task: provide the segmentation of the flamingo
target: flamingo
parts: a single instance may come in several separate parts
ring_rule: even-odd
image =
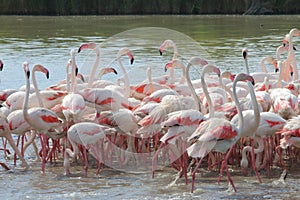
[[[91,73],[89,77],[89,79],[87,87],[90,88],[92,87],[96,72],[98,66],[100,62],[100,50],[99,45],[95,45],[97,44],[93,42],[91,42],[82,44],[81,45],[78,50],[78,52],[79,54],[82,50],[87,49],[93,50],[96,54],[96,59],[93,65],[93,67]]]
[[[26,161],[23,156],[14,143],[14,141],[11,134],[8,121],[5,115],[1,112],[0,113],[0,137],[2,137],[6,138],[8,142],[15,152],[18,155],[22,162],[22,165],[25,166],[25,170],[27,170],[29,167],[28,163]],[[7,170],[9,170],[5,163],[0,162],[0,165]]]
[[[263,72],[257,72],[251,73],[249,72],[248,59],[248,52],[247,48],[243,48],[242,53],[244,60],[245,64],[246,72],[252,76],[253,76],[254,79],[256,83],[259,82],[263,82],[265,77],[267,76],[270,79],[275,79],[275,77],[271,74],[269,74],[264,64],[265,61],[268,61],[269,63],[274,65],[274,67],[277,67],[277,63],[276,63],[274,58],[268,56],[261,60],[261,66],[263,70]]]
[[[23,66],[26,79],[26,93],[24,102],[23,107],[23,114],[25,119],[30,126],[37,131],[46,134],[52,129],[55,129],[60,127],[61,125],[60,121],[57,116],[54,112],[48,109],[40,107],[36,107],[28,109],[29,92],[30,88],[30,83],[29,79],[30,73],[29,68],[27,63],[26,62],[22,64],[24,65]],[[41,134],[42,155],[42,171],[43,173],[45,169],[46,155],[46,140],[42,138],[43,137]]]
[[[255,138],[254,138],[258,143],[259,147],[257,149],[253,149],[255,154],[261,153],[264,149],[265,151],[265,159],[264,164],[268,161],[267,159],[271,160],[270,159],[270,155],[266,154],[268,153],[266,152],[270,150],[266,147],[267,141],[266,142],[267,137],[271,137],[275,136],[275,134],[285,126],[286,122],[286,120],[281,117],[277,114],[270,112],[261,112],[260,115],[260,122],[258,127],[255,133]],[[241,166],[245,168],[248,166],[248,162],[245,155],[246,151],[251,151],[251,147],[246,145],[243,149],[243,153],[241,162]],[[257,168],[263,168],[258,165],[260,165],[259,160],[255,163]]]
[[[187,162],[186,157],[186,148],[187,142],[186,138],[195,131],[197,127],[202,121],[206,119],[201,112],[201,107],[202,103],[201,101],[195,92],[195,90],[189,76],[189,70],[192,65],[203,65],[207,64],[206,60],[202,59],[198,57],[192,57],[189,61],[187,67],[185,68],[186,80],[188,84],[189,89],[195,103],[195,109],[190,109],[175,111],[167,114],[166,118],[162,123],[162,127],[168,130],[167,131],[160,140],[161,144],[152,159],[152,177],[154,177],[155,166],[156,164],[156,160],[160,151],[163,147],[167,145],[170,149],[171,153],[170,159],[171,163],[175,159],[180,155],[179,162],[180,171],[177,177],[174,181],[174,184],[183,173],[185,176],[187,182],[186,168],[187,170],[186,164]],[[178,60],[176,59],[169,63],[172,65],[184,65]],[[181,144],[178,148],[175,144],[178,140]]]
[[[123,73],[124,79],[125,94],[125,98],[126,97],[128,98],[130,95],[130,84],[128,75],[121,61],[121,56],[126,54],[129,58],[130,59],[130,63],[133,64],[134,60],[133,54],[132,54],[128,48],[124,47],[125,48],[122,48],[118,51],[117,56],[118,65],[119,65]]]
[[[300,117],[299,115],[297,116],[292,118],[287,121],[282,130],[278,131],[277,134],[280,134],[282,138],[280,139],[280,143],[279,147],[280,147],[283,149],[287,149],[287,147],[291,146],[295,146],[298,148],[300,148],[300,128],[299,123]]]
[[[286,66],[288,66],[288,68],[291,64],[293,71],[293,81],[298,80],[298,72],[297,68],[296,59],[294,54],[293,43],[293,37],[296,36],[300,36],[300,32],[299,29],[295,28],[294,28],[292,29],[291,29],[288,35],[284,38],[283,44],[284,46],[287,42],[289,43],[289,47],[288,54],[287,58],[285,62],[286,62]]]
[[[65,95],[68,93],[61,91],[46,90],[40,91],[39,92],[35,75],[36,71],[39,71],[45,74],[48,80],[49,76],[49,74],[48,70],[41,65],[35,65],[32,70],[32,81],[34,86],[35,92],[29,96],[29,102],[28,104],[29,108],[36,107],[41,106],[39,107],[44,107],[49,109],[60,103]]]
[[[212,105],[211,100],[209,100],[210,118],[200,124],[194,133],[190,136],[188,140],[191,141],[195,138],[199,138],[191,146],[187,148],[188,155],[194,158],[201,158],[199,162],[196,167],[192,173],[192,192],[194,191],[194,187],[195,177],[197,171],[204,157],[212,150],[223,153],[230,149],[227,154],[223,162],[220,176],[222,172],[223,166],[226,166],[227,172],[228,180],[236,192],[236,189],[229,173],[227,164],[227,160],[233,146],[241,136],[244,128],[244,121],[238,99],[236,95],[235,87],[237,82],[244,80],[254,81],[252,77],[248,75],[241,73],[236,76],[233,87],[233,99],[237,105],[238,113],[238,125],[227,120],[222,118],[215,118]],[[215,73],[220,74],[219,70],[217,67],[208,64],[204,68],[201,76],[201,80],[205,94],[206,94],[208,99],[210,99],[206,88],[206,84],[204,78],[205,73],[212,71],[217,72]],[[252,87],[251,83],[248,83],[249,87]]]
[[[17,134],[20,139],[20,136],[24,136],[25,133],[30,131],[31,130],[31,126],[29,125],[25,119],[23,114],[23,110],[16,110],[12,112],[7,116],[7,117],[11,133],[16,134]],[[39,71],[45,74],[47,79],[48,77],[49,79],[49,73],[47,69],[41,65],[36,64],[38,65],[34,65],[32,72],[33,72],[32,78],[34,83],[35,95],[36,93],[34,100],[36,102],[38,102],[38,106],[43,107],[43,101],[40,96],[40,92],[39,92],[35,77],[35,72]],[[37,156],[37,160],[39,160],[39,156],[38,152],[37,147],[34,140],[36,134],[33,130],[33,132],[26,144],[23,146],[22,144],[21,151],[22,155],[23,155],[27,147],[28,146],[32,143]],[[28,62],[25,62],[22,64],[28,66]]]
[[[178,50],[176,44],[171,40],[166,40],[160,45],[159,50],[161,56],[163,52],[166,48],[171,47],[173,47],[173,56],[172,60],[175,60],[177,58],[178,54]],[[174,69],[172,68],[171,67],[169,75],[170,79],[170,83],[173,84],[174,84],[175,80],[174,75]]]
[[[67,122],[67,126],[68,128],[71,118],[72,118],[74,123],[76,123],[81,120],[85,107],[85,102],[83,97],[82,96],[82,95],[76,93],[76,89],[75,72],[76,65],[75,60],[75,51],[73,50],[70,51],[71,58],[71,62],[72,68],[71,77],[72,89],[70,93],[63,98],[61,106],[62,110]]]
[[[79,150],[78,149],[78,145],[82,145],[84,148],[83,155],[84,153],[85,167],[85,176],[87,176],[88,163],[86,152],[87,149],[94,156],[99,163],[103,162],[103,154],[104,142],[103,140],[106,136],[106,134],[111,134],[115,133],[115,129],[110,128],[106,126],[101,125],[91,122],[80,122],[71,126],[67,132],[67,136],[73,150],[73,152],[70,148],[66,148],[64,158],[64,162],[65,174],[68,175],[70,174],[70,166],[69,157],[73,158],[78,155]]]

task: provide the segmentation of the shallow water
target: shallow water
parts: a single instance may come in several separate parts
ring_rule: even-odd
[[[260,70],[259,63],[264,56],[269,55],[275,56],[275,50],[280,45],[285,34],[293,27],[297,27],[300,16],[86,16],[66,17],[0,16],[1,27],[0,34],[0,41],[1,47],[0,58],[4,63],[4,69],[0,74],[1,83],[0,89],[13,88],[18,88],[25,83],[21,65],[26,60],[33,64],[40,63],[46,66],[50,72],[50,80],[38,75],[39,85],[42,89],[65,78],[65,66],[69,56],[70,49],[77,49],[82,42],[93,41],[99,43],[101,50],[101,61],[100,66],[113,66],[119,71],[115,58],[117,52],[120,47],[128,47],[133,53],[135,57],[135,63],[131,66],[126,58],[122,60],[128,72],[132,85],[146,79],[145,71],[148,66],[152,67],[153,76],[164,74],[163,65],[172,58],[172,51],[168,49],[163,56],[159,56],[158,47],[166,39],[171,39],[175,41],[179,49],[179,58],[186,62],[192,56],[201,56],[218,65],[221,70],[229,69],[237,72],[244,71],[244,65],[241,52],[244,47],[248,47],[250,68],[252,72]],[[237,189],[237,193],[227,192],[228,185],[225,173],[219,186],[216,182],[218,174],[214,171],[210,172],[201,167],[196,177],[195,192],[190,194],[191,184],[185,185],[184,180],[180,179],[178,184],[169,186],[176,176],[176,172],[168,166],[156,171],[154,180],[149,171],[134,173],[127,173],[106,167],[102,169],[99,175],[95,175],[96,168],[92,163],[89,167],[88,177],[82,177],[83,165],[73,162],[71,168],[72,176],[66,178],[60,158],[53,164],[47,163],[45,174],[41,174],[41,164],[33,161],[35,157],[32,149],[28,149],[25,158],[29,161],[31,169],[25,172],[19,169],[19,160],[15,170],[12,159],[5,159],[1,151],[1,161],[7,162],[13,171],[6,171],[0,168],[0,178],[3,184],[0,195],[1,199],[105,199],[191,199],[197,197],[203,199],[300,199],[299,184],[299,171],[298,167],[290,168],[285,183],[277,182],[283,170],[279,167],[274,166],[271,171],[271,175],[267,176],[264,171],[261,172],[263,183],[259,185],[255,175],[252,170],[248,168],[248,175],[244,176],[239,169],[233,169],[232,176]],[[79,72],[88,75],[95,55],[89,52],[83,52],[76,55],[76,60],[79,67]],[[117,76],[111,75],[102,78],[114,80],[122,76],[120,72]],[[199,78],[200,69],[194,68],[193,78]],[[294,42],[297,48],[297,37]]]

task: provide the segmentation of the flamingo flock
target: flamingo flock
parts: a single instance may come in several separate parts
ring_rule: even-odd
[[[70,50],[70,58],[66,59],[66,79],[43,90],[39,90],[35,76],[35,72],[41,72],[48,78],[50,73],[46,67],[37,63],[32,67],[27,61],[23,63],[25,89],[20,88],[19,90],[7,89],[0,92],[1,105],[0,118],[0,134],[2,138],[4,154],[10,153],[7,147],[7,141],[21,161],[21,169],[30,171],[30,166],[26,160],[25,151],[30,144],[35,150],[37,161],[41,162],[42,172],[46,173],[47,162],[54,162],[59,159],[63,160],[64,174],[71,175],[71,163],[81,159],[84,163],[84,176],[88,176],[89,159],[93,156],[98,166],[97,174],[103,166],[118,166],[151,167],[152,178],[155,178],[155,171],[162,166],[168,166],[177,170],[177,176],[172,184],[176,184],[183,176],[186,184],[191,183],[191,192],[195,191],[196,177],[201,166],[219,174],[218,183],[222,177],[225,169],[229,184],[236,190],[230,168],[239,169],[242,174],[247,174],[249,163],[259,182],[263,182],[260,173],[264,171],[269,175],[274,165],[278,165],[287,170],[286,160],[294,160],[299,157],[300,139],[300,117],[299,102],[300,88],[293,39],[300,35],[300,31],[294,28],[283,37],[283,42],[277,49],[275,58],[269,55],[261,59],[262,72],[251,72],[248,66],[248,50],[244,47],[241,58],[245,63],[245,71],[236,73],[228,71],[221,71],[219,67],[200,57],[193,57],[186,61],[181,60],[175,42],[171,40],[164,41],[158,46],[160,55],[169,47],[173,48],[173,57],[161,72],[169,70],[169,74],[152,78],[151,67],[146,70],[147,79],[140,83],[132,84],[120,58],[124,55],[128,56],[131,65],[134,61],[134,52],[125,47],[116,52],[116,59],[123,75],[118,82],[108,81],[101,78],[108,73],[119,74],[114,68],[99,68],[101,48],[92,42],[82,44],[77,50]],[[87,49],[93,51],[96,55],[91,74],[83,78],[79,76],[76,55]],[[190,80],[190,67],[199,68],[201,72],[199,79]],[[183,73],[180,78],[175,77],[174,72],[177,68]],[[272,65],[274,72],[268,72],[266,62]],[[2,161],[0,165],[6,170],[12,168]],[[14,142],[12,134],[16,134],[19,138]],[[4,65],[0,59],[0,72]],[[17,165],[16,155],[13,164]],[[40,143],[35,140],[38,136]],[[280,55],[287,52],[287,56]],[[97,77],[97,70],[101,71]],[[199,178],[199,186],[202,178]]]

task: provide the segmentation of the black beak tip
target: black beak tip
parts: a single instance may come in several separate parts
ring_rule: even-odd
[[[293,72],[290,72],[291,76],[293,76]]]
[[[295,50],[297,50],[295,46],[293,46],[293,50],[297,51]]]
[[[113,72],[117,75],[118,74],[116,70],[114,68]]]
[[[75,71],[75,76],[77,76],[78,72],[78,68],[76,68]]]
[[[133,64],[134,60],[134,58],[131,59],[131,64]]]
[[[159,51],[161,57],[162,55],[163,52],[160,50]]]
[[[279,70],[277,67],[275,70],[275,72],[276,74]]]
[[[81,48],[79,48],[78,51],[79,54],[81,52]]]
[[[49,79],[49,73],[47,73],[46,76],[47,79]]]

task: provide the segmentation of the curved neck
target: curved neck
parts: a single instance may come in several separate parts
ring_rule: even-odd
[[[118,56],[117,59],[119,65],[124,75],[124,80],[125,92],[125,96],[128,98],[130,95],[130,87],[129,78],[127,73],[121,61],[121,56]]]
[[[29,79],[27,75],[25,75],[26,79],[26,86],[25,99],[23,103],[23,112],[24,118],[27,122],[29,124],[32,126],[33,123],[32,123],[28,113],[28,104],[30,89],[30,83]]]
[[[147,70],[147,79],[149,84],[152,84],[152,72],[150,67],[148,67]]]
[[[71,76],[71,80],[72,88],[70,92],[71,92],[75,93],[76,91],[76,83],[77,85],[76,80],[76,75],[75,77],[76,71],[76,67],[75,58],[75,54],[72,54],[71,57],[71,61],[72,59],[71,63],[72,67]]]
[[[176,67],[180,67],[182,71],[182,74],[181,79],[179,83],[180,84],[184,84],[186,80],[186,70],[184,64],[178,60],[176,60],[176,63],[170,68]]]
[[[71,66],[70,63],[67,63],[66,68],[66,81],[67,91],[69,94],[70,90],[70,75],[72,74],[69,74],[69,67]]]
[[[260,113],[257,100],[254,90],[253,86],[248,80],[247,82],[249,90],[252,103],[254,112],[255,123],[254,126],[255,127],[257,128],[259,126],[260,122]]]
[[[37,70],[35,66],[34,67],[32,71],[32,80],[34,87],[37,99],[38,99],[39,105],[40,107],[44,107],[42,100],[41,101],[40,91],[39,91],[36,79],[35,73]]]
[[[99,47],[96,47],[94,50],[96,54],[96,59],[93,66],[89,79],[88,86],[88,88],[91,88],[92,87],[95,76],[97,69],[98,66],[100,62],[100,51]]]
[[[243,129],[244,125],[244,120],[243,116],[242,111],[239,100],[238,99],[236,90],[237,80],[235,80],[233,84],[232,90],[233,90],[232,94],[233,96],[233,100],[235,103],[237,109],[238,115],[238,120],[239,118],[238,125],[238,133],[241,133]]]
[[[205,77],[206,71],[203,71],[201,77],[201,82],[202,88],[208,103],[209,107],[209,118],[213,118],[215,115],[213,104],[211,98],[207,89],[207,85],[205,81]]]
[[[268,73],[267,69],[265,65],[265,60],[268,58],[266,57],[262,59],[261,62],[261,67],[264,73]]]
[[[198,96],[197,95],[193,86],[190,78],[189,71],[191,64],[190,62],[189,62],[185,70],[186,70],[186,78],[187,84],[191,92],[192,96],[195,101],[196,105],[196,110],[199,110],[201,113],[201,106],[202,102]]]
[[[248,61],[247,57],[243,60],[245,61],[246,73],[249,74],[250,74],[249,70]]]

